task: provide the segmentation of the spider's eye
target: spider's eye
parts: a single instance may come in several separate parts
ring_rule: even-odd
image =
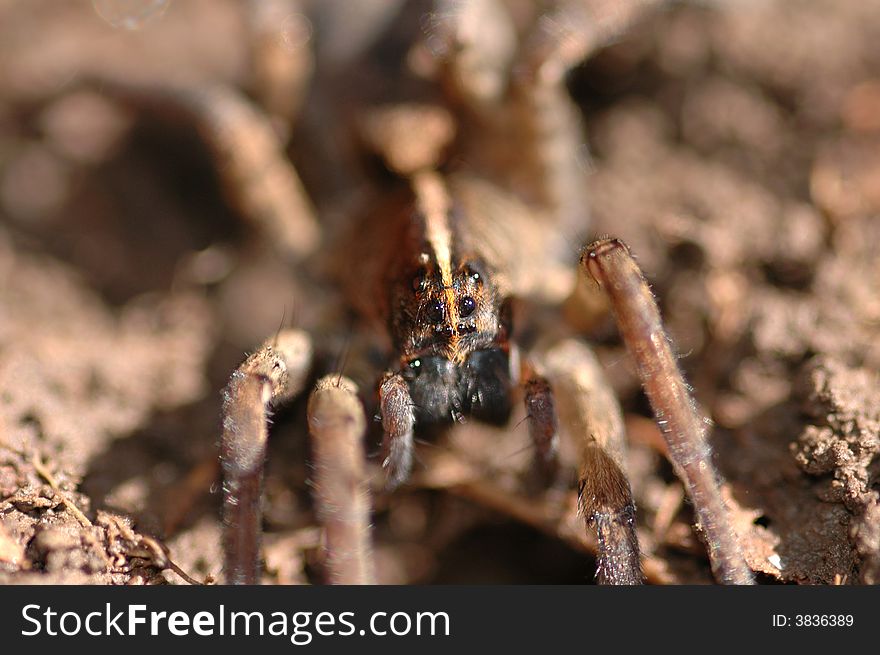
[[[476,304],[475,299],[469,296],[465,296],[460,300],[459,305],[459,310],[460,316],[464,317],[468,317],[473,313],[476,308]]]
[[[427,285],[427,275],[425,269],[420,269],[413,277],[411,283],[413,291],[424,291]]]
[[[410,361],[408,365],[411,369],[416,370],[420,368],[422,363],[420,359],[415,359],[411,361]]]
[[[478,285],[482,284],[482,277],[481,273],[476,270],[473,266],[468,265],[465,270],[465,274],[469,280]]]
[[[434,323],[440,323],[445,317],[445,304],[440,300],[434,300],[427,305],[427,312],[429,320]]]

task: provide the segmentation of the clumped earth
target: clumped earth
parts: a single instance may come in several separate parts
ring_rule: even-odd
[[[75,81],[105,76],[155,86],[172,78],[255,88],[241,3],[192,0],[114,28],[113,2],[67,3],[43,0],[0,5],[0,583],[200,583],[221,578],[217,444],[221,387],[245,353],[277,329],[286,306],[304,326],[317,319],[316,293],[303,289],[280,258],[229,202],[211,154],[187,123],[117,101]],[[701,409],[713,421],[712,443],[735,525],[761,583],[874,584],[880,582],[880,54],[880,5],[860,0],[754,0],[680,5],[645,17],[633,30],[571,74],[570,89],[584,113],[590,155],[585,157],[594,234],[612,233],[630,243],[653,286]],[[374,497],[376,557],[381,582],[590,582],[594,568],[589,541],[548,534],[532,506],[503,507],[486,495],[419,479],[396,495]],[[624,408],[630,440],[630,467],[649,582],[711,582],[705,551],[621,344],[607,318],[584,325]],[[311,505],[302,400],[276,416],[266,486],[266,581],[286,584],[319,581],[321,535]],[[345,213],[329,201],[335,182],[315,179],[320,148],[294,133],[290,153],[320,211]],[[296,49],[309,41],[299,25],[286,35]]]

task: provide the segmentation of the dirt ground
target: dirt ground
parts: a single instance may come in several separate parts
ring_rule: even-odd
[[[326,28],[333,36],[321,57],[342,62],[365,36],[345,21],[325,26],[292,13],[275,26],[291,54],[285,94],[261,86],[243,2],[76,2],[0,2],[0,583],[180,584],[221,580],[218,443],[222,386],[236,365],[283,322],[321,331],[332,321],[342,336],[325,348],[324,369],[344,362],[349,315],[324,307],[335,292],[319,274],[292,273],[291,254],[246,219],[248,200],[229,192],[232,165],[208,147],[193,123],[143,93],[120,93],[108,79],[157,92],[171,83],[234,86],[271,112],[323,226],[343,220],[360,198],[339,162],[354,149],[340,131],[307,129],[323,116],[306,91],[321,85],[321,67],[310,73],[309,43]],[[589,189],[590,235],[612,234],[628,241],[652,285],[701,409],[713,422],[711,441],[737,531],[761,583],[880,584],[880,4],[861,0],[719,0],[677,4],[652,13],[570,75],[569,86],[586,124],[584,176]],[[493,486],[449,483],[449,452],[474,458],[470,467],[505,467],[520,454],[526,429],[514,419],[509,443],[467,425],[445,445],[421,446],[424,466],[410,485],[390,495],[375,486],[373,531],[379,581],[386,583],[588,583],[593,581],[595,544],[573,512],[553,517],[540,493],[499,498]],[[629,462],[647,581],[659,584],[712,582],[706,553],[633,370],[608,316],[591,321],[569,311],[564,321],[590,338],[624,410],[630,443]],[[283,584],[320,582],[320,537],[309,490],[308,446],[302,398],[274,416],[266,484],[264,581]],[[389,173],[370,160],[373,189],[391,185]],[[574,489],[556,490],[555,507],[574,507]],[[367,445],[377,470],[375,442]]]

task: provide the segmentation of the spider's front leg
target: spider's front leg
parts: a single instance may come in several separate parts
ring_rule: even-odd
[[[309,400],[308,411],[309,430],[312,442],[313,488],[318,518],[325,531],[324,550],[324,568],[327,582],[334,584],[375,584],[375,577],[370,536],[370,497],[363,440],[366,430],[366,418],[354,383],[340,375],[330,375],[319,380]]]
[[[232,375],[223,393],[223,411],[221,445],[221,461],[223,476],[223,506],[225,570],[227,582],[234,584],[255,584],[258,580],[259,555],[261,531],[261,503],[268,423],[272,407],[284,402],[302,389],[312,361],[311,342],[305,333],[295,330],[284,330],[251,355]]]
[[[667,443],[670,458],[693,503],[699,524],[708,546],[711,565],[717,580],[729,584],[753,584],[754,580],[732,526],[720,490],[718,476],[712,463],[705,433],[705,426],[678,367],[660,317],[657,305],[642,273],[625,244],[616,239],[601,239],[587,247],[581,259],[582,269],[594,279],[607,293],[624,342],[631,356],[635,361],[640,379],[654,411],[656,420]]]
[[[232,375],[224,393],[221,459],[224,480],[223,487],[224,548],[226,579],[230,584],[256,584],[259,580],[262,484],[271,409],[289,399],[302,390],[312,362],[311,343],[302,331],[284,330],[252,354]],[[368,584],[374,581],[369,534],[370,505],[363,441],[366,423],[363,409],[354,384],[342,375],[331,375],[320,379],[310,397],[307,412],[312,445],[313,481],[316,510],[325,532],[324,565],[328,581],[337,584]]]
[[[553,469],[559,437],[557,430],[560,423],[580,448],[579,509],[588,528],[596,533],[598,547],[596,580],[600,584],[635,585],[643,582],[638,540],[635,531],[635,507],[625,468],[625,446],[623,421],[619,407],[594,356],[586,346],[574,340],[568,340],[552,348],[542,359],[542,370],[550,379],[534,373],[529,374],[524,385],[524,397],[537,464],[545,472]]]
[[[389,373],[384,376],[380,385],[379,396],[380,412],[384,434],[382,446],[382,465],[386,475],[386,487],[393,490],[407,480],[411,472],[414,448],[414,436],[415,416],[414,407],[406,381],[400,373]]]

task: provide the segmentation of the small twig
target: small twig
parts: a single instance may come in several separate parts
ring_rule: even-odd
[[[206,578],[205,582],[200,582],[192,577],[184,571],[174,562],[169,558],[167,561],[167,567],[173,571],[185,581],[191,585],[202,586],[208,585],[213,583],[213,578],[210,577]]]
[[[59,486],[51,472],[42,464],[41,459],[38,453],[34,453],[31,459],[31,463],[38,474],[43,477],[60,499],[65,506],[77,519],[84,527],[92,527],[92,523],[76,505],[73,501],[69,499]]]
[[[176,483],[165,496],[166,500],[165,504],[166,508],[163,524],[163,535],[172,536],[177,532],[197,501],[207,496],[209,487],[218,480],[220,467],[215,453],[211,453],[191,469],[182,480]]]
[[[681,507],[684,500],[684,495],[683,490],[680,484],[676,482],[667,486],[661,497],[652,526],[652,530],[654,535],[655,540],[661,541],[669,529],[676,514]]]

